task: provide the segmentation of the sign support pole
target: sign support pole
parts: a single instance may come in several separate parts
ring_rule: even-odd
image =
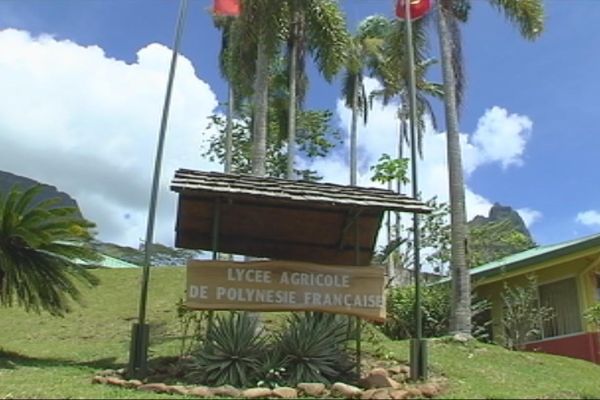
[[[361,374],[361,362],[362,356],[361,339],[362,321],[360,317],[356,317],[356,366],[357,376],[360,380]],[[355,228],[355,254],[356,258],[355,263],[357,267],[360,266],[360,240],[359,236],[360,232],[359,225],[360,214],[361,210],[358,209],[355,216],[354,220]]]
[[[144,261],[139,308],[138,322],[132,327],[132,339],[130,348],[129,371],[131,375],[140,377],[147,374],[147,353],[149,342],[149,326],[146,322],[146,313],[151,257],[150,258],[152,248],[161,168],[165,137],[169,113],[172,91],[176,68],[178,55],[186,17],[188,0],[181,0],[178,18],[166,91],[163,107],[157,150],[154,166],[154,170],[150,200],[145,247]]]
[[[413,244],[415,292],[415,303],[414,307],[415,321],[415,337],[411,342],[411,375],[412,380],[427,379],[426,344],[422,337],[421,287],[420,282],[420,236],[419,215],[413,212]],[[411,4],[411,0],[404,0],[406,16],[405,27],[409,81],[408,89],[409,99],[410,130],[411,150],[411,168],[412,194],[415,199],[419,199],[417,166],[418,146],[418,142],[417,133],[418,125],[416,105],[416,92],[413,37],[412,33]]]

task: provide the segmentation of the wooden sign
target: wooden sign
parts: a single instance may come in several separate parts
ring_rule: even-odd
[[[189,261],[187,267],[187,296],[186,307],[202,310],[296,311],[318,311],[353,315],[382,323],[385,319],[384,272],[381,267],[345,267],[281,261],[237,262],[215,261]]]

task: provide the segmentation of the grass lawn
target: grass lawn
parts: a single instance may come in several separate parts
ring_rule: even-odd
[[[124,367],[127,361],[131,326],[137,315],[141,270],[95,270],[102,283],[99,287],[84,292],[84,307],[75,306],[73,312],[61,319],[42,315],[28,314],[18,309],[0,309],[0,398],[176,398],[176,396],[152,394],[102,385],[90,385],[90,379],[100,369]],[[578,360],[541,354],[511,352],[496,346],[480,344],[459,344],[437,339],[429,343],[430,364],[433,375],[445,376],[450,383],[444,397],[462,398],[600,398],[600,366]],[[151,356],[177,355],[180,343],[175,304],[183,294],[185,274],[184,268],[159,268],[152,271],[150,288],[148,320],[151,324]],[[405,362],[408,358],[408,343],[387,340],[381,335],[366,335],[372,339],[364,345],[365,350],[389,358]]]

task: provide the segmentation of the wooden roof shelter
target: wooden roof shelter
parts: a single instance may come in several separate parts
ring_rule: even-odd
[[[357,187],[241,175],[237,175],[181,169],[176,172],[170,188],[179,194],[178,212],[176,227],[176,246],[185,248],[209,250],[260,257],[335,265],[369,265],[372,258],[376,239],[385,210],[422,213],[427,213],[431,211],[425,204],[407,196],[383,189]]]

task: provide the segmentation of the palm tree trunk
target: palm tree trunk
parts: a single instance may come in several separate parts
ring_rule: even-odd
[[[471,335],[471,313],[470,306],[471,300],[470,277],[466,259],[466,242],[467,238],[464,181],[462,166],[456,96],[456,82],[452,62],[452,43],[447,19],[453,17],[444,11],[442,2],[438,2],[438,32],[440,44],[445,98],[445,109],[447,136],[447,153],[449,177],[450,210],[451,216],[451,258],[452,294],[450,326],[452,332]]]
[[[357,125],[358,119],[359,107],[358,100],[359,102],[360,79],[360,75],[357,73],[354,78],[353,88],[352,109],[351,134],[350,137],[350,185],[356,186],[357,182]]]
[[[268,90],[269,68],[268,58],[266,45],[263,38],[264,32],[259,39],[256,63],[256,73],[254,85],[254,118],[252,152],[252,174],[256,176],[266,176],[266,152],[267,130],[268,102]]]
[[[296,138],[296,116],[297,94],[297,53],[298,49],[297,36],[298,11],[295,11],[293,18],[290,58],[289,77],[289,99],[288,122],[288,143],[287,166],[287,179],[295,179],[294,162],[295,158]]]
[[[397,285],[395,269],[394,254],[392,253],[388,255],[387,264],[387,272],[388,284],[392,287],[398,286]],[[388,246],[394,240],[392,231],[392,217],[394,213],[391,211],[387,211],[387,232]],[[388,190],[392,190],[393,182],[390,180],[388,183]]]
[[[234,96],[233,85],[229,82],[228,89],[228,97],[227,120],[226,126],[225,149],[225,160],[224,173],[232,173],[232,163],[233,141],[233,126],[234,100]]]

